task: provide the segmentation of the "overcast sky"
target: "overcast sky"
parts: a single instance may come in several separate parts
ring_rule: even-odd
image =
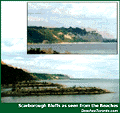
[[[13,65],[13,66],[26,69],[31,72],[46,73],[57,73],[66,74],[71,76],[75,78],[119,78],[119,65],[118,58],[119,60],[119,55],[27,55],[27,12],[26,10],[27,6],[27,2],[2,2],[2,7],[1,12],[2,10],[1,25],[1,58],[5,63]],[[6,9],[7,6],[7,11]]]
[[[45,3],[41,2],[43,3],[28,3],[28,26],[36,26],[55,27],[71,27],[69,26],[76,27],[91,28],[96,29],[99,31],[105,31],[109,33],[114,36],[115,39],[116,37],[117,31],[116,33],[117,27],[117,3],[113,2],[111,3],[105,2],[107,3],[100,2],[94,3],[96,2],[71,2],[73,3],[67,2],[54,3],[50,2]]]

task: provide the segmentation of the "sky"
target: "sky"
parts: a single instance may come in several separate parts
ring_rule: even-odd
[[[114,38],[117,38],[117,3],[115,2],[76,2],[56,2],[58,3],[52,2],[47,2],[43,3],[43,2],[41,3],[28,3],[28,26],[35,26],[54,27],[71,27],[90,28],[94,29],[100,32],[102,32],[104,31],[112,35],[113,35]]]
[[[1,59],[7,64],[9,64],[19,68],[27,69],[29,72],[44,73],[49,73],[54,74],[52,73],[61,74],[66,74],[74,78],[119,78],[119,55],[27,55],[27,13],[26,9],[27,7],[27,3],[25,2],[0,2],[2,3],[1,24]],[[7,8],[9,10],[6,10],[6,6]],[[22,5],[22,10],[21,8]]]

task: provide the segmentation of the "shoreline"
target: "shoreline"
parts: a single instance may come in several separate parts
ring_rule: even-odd
[[[62,42],[60,43],[50,43],[46,44],[42,43],[27,43],[27,45],[46,45],[57,44],[55,45],[60,44],[108,44],[113,43],[111,44],[116,43],[118,42],[72,42],[74,43],[68,42]]]
[[[1,93],[1,97],[17,96],[35,96],[50,95],[89,95],[102,94],[113,93],[115,92],[111,92],[105,89],[103,89],[95,87],[87,87],[83,88],[85,87],[81,88],[79,87],[73,88],[70,87],[66,88],[59,88],[61,89],[55,88],[48,88],[32,89],[28,89],[30,90],[24,89],[25,90],[21,89],[22,90],[18,89],[14,91],[9,91],[3,92]]]
[[[10,84],[6,85],[4,84],[3,86],[3,83],[1,89],[2,89],[6,88],[7,85],[7,88],[12,88],[13,89],[9,91],[5,91],[1,92],[1,97],[17,96],[34,96],[49,95],[89,95],[100,94],[113,93],[115,92],[111,92],[105,89],[103,89],[96,87],[79,87],[81,86],[77,87],[75,86],[71,87],[67,87],[64,85],[56,83],[46,82],[32,82],[26,81],[28,82],[20,82],[16,84]]]

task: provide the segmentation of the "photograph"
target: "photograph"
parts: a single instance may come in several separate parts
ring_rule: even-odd
[[[65,102],[70,103],[68,102],[76,103],[74,102],[83,103],[88,103],[92,102],[96,103],[101,102],[109,103],[111,102],[115,103],[119,102],[119,64],[118,59],[119,61],[119,56],[117,55],[109,55],[105,56],[99,55],[80,55],[82,56],[70,55],[71,56],[66,55],[60,56],[62,55],[56,55],[58,56],[53,55],[49,56],[30,55],[25,54],[22,50],[19,52],[12,51],[13,46],[15,48],[20,44],[24,42],[17,40],[17,44],[15,44],[9,48],[4,39],[1,43],[5,46],[2,46],[1,67],[1,102],[4,103],[12,103],[10,102],[19,103],[27,103],[25,102],[41,103],[45,102],[46,103],[50,102],[51,103],[58,102],[60,103]],[[9,41],[12,45],[13,40],[11,39]]]
[[[118,25],[118,2],[91,2],[93,1],[87,2],[82,1],[74,2],[66,2],[68,1],[59,2],[55,1],[57,2],[28,2],[27,5],[27,54],[117,54],[118,52],[118,47],[117,49],[118,43],[117,35]]]
[[[114,109],[118,109],[119,99],[119,35],[118,16],[119,2],[91,2],[69,2],[52,2],[48,2],[43,1],[39,2],[31,2],[19,1],[15,2],[3,1],[1,3],[1,103],[2,109],[8,110],[7,107],[12,106],[10,109],[20,110],[31,109],[41,111],[47,110],[64,111],[77,109],[80,113],[80,110],[86,109],[85,105],[89,105],[89,110],[91,103],[100,103],[107,106],[100,109],[111,109],[115,105]],[[25,107],[24,104],[43,105],[48,106],[44,109],[40,108]],[[54,106],[54,102],[58,106],[64,103],[68,104],[74,107],[69,108],[69,105],[65,108],[59,107]],[[80,106],[75,108],[74,103],[77,105],[82,105],[83,103],[83,108]],[[53,105],[55,108],[48,108]],[[24,105],[20,108],[21,104]],[[50,104],[50,106],[46,105]]]

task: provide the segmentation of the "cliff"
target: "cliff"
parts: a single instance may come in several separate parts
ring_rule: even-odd
[[[62,28],[50,28],[40,27],[32,26],[28,26],[27,29],[27,43],[44,43],[42,44],[49,43],[55,43],[70,42],[103,42],[103,38],[101,34],[100,36],[100,34],[95,32],[96,31],[88,32],[84,29],[78,28],[77,27],[75,28],[70,27],[68,28],[60,27]]]
[[[15,67],[11,65],[8,65],[2,61],[1,62],[1,84],[11,84],[16,83],[22,81],[39,80],[37,79],[44,80],[49,80],[64,79],[68,79],[70,78],[66,75],[58,74],[52,74],[36,73],[31,73],[26,70],[27,69],[22,69]]]
[[[60,74],[54,74],[40,73],[30,73],[38,77],[39,79],[44,80],[52,80],[65,79],[70,79],[70,77],[66,75]]]
[[[37,79],[37,77],[33,75],[28,72],[24,71],[23,69],[19,69],[16,67],[14,67],[10,65],[5,64],[2,60],[1,63],[1,84],[8,84],[17,83],[19,81],[29,80],[33,80]]]

